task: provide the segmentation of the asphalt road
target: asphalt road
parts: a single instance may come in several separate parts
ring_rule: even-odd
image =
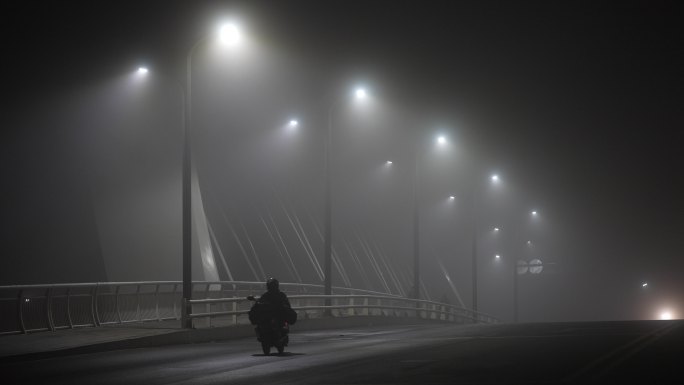
[[[0,365],[0,384],[261,384],[446,384],[595,383],[684,384],[681,368],[684,364],[684,321],[631,321],[626,322],[566,323],[502,325],[426,325],[362,328],[308,332],[299,332],[293,327],[290,345],[282,356],[262,356],[258,342],[253,338],[222,342],[123,350]]]

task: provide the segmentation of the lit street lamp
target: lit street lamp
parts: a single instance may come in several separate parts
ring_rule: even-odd
[[[334,101],[330,106],[328,112],[328,128],[326,145],[324,146],[325,154],[324,158],[325,168],[325,191],[324,224],[324,295],[332,296],[332,214],[331,163],[331,158],[333,138],[333,116],[337,105]],[[354,92],[356,100],[365,100],[368,96],[366,90],[362,88],[357,88]],[[325,298],[325,306],[331,306],[331,302],[330,298]],[[330,311],[326,309],[325,313],[330,315]]]
[[[192,188],[191,143],[191,129],[192,122],[191,118],[192,76],[192,57],[194,52],[199,45],[209,39],[213,35],[206,35],[195,42],[188,51],[186,57],[186,79],[184,97],[184,136],[182,178],[182,246],[183,250],[182,265],[182,286],[181,327],[186,328],[192,328],[192,321],[190,317],[192,310],[190,302],[192,295],[192,217],[191,192]],[[219,37],[222,42],[231,46],[237,45],[241,40],[241,33],[235,24],[225,24],[220,28]]]
[[[477,222],[478,210],[477,200],[479,193],[478,189],[479,183],[473,183],[473,200],[472,229],[472,301],[473,311],[478,311],[478,305],[478,252],[477,248],[478,244],[478,220]],[[490,177],[491,184],[497,184],[501,181],[498,175],[495,174]],[[498,232],[499,228],[495,228],[494,231]]]
[[[414,259],[414,274],[413,291],[412,295],[414,299],[420,299],[420,225],[419,202],[419,189],[420,151],[418,147],[419,140],[416,140],[416,144],[414,148],[414,159],[415,167],[413,181],[413,213]],[[435,140],[439,146],[446,146],[448,142],[445,136],[440,136]],[[451,195],[448,200],[452,201],[455,200],[455,196]]]
[[[532,258],[529,262],[522,260],[518,260],[516,264],[513,265],[513,284],[514,322],[518,323],[518,276],[523,275],[529,272],[529,273],[534,275],[539,274],[543,271],[545,265],[552,265],[556,263],[544,263],[538,258]],[[534,244],[531,240],[527,240],[525,243],[530,250],[534,250]],[[530,213],[532,217],[537,217],[538,215],[537,211],[533,211]],[[533,219],[532,222],[536,222]]]

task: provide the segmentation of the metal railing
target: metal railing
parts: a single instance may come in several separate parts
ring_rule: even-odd
[[[402,297],[382,295],[356,295],[293,295],[289,297],[293,309],[297,311],[299,317],[306,319],[323,317],[325,310],[330,311],[334,317],[365,316],[407,317],[438,320],[460,323],[497,323],[497,319],[489,315],[448,304],[425,300],[418,300]],[[239,317],[248,314],[252,302],[242,298],[230,298],[199,299],[189,301],[193,306],[193,313],[190,317],[194,320],[204,319],[208,327],[216,323],[215,319],[222,319],[221,324],[248,324],[246,317]],[[325,302],[327,298],[331,299],[331,305],[326,307]],[[204,312],[195,311],[200,306],[205,306]]]
[[[110,282],[66,284],[0,286],[0,335],[83,327],[96,327],[102,325],[179,319],[182,299],[182,283],[178,281]],[[394,295],[367,290],[333,287],[332,306],[324,307],[323,285],[286,283],[281,283],[281,289],[290,296],[293,306],[303,319],[321,317],[324,310],[330,309],[333,316],[364,315],[406,316],[468,322],[497,322],[494,318],[470,310],[430,301],[418,301]],[[196,327],[238,324],[248,322],[242,315],[247,314],[251,305],[244,297],[248,295],[260,295],[264,288],[263,282],[227,281],[210,282],[195,281],[193,287],[192,314],[193,321]]]

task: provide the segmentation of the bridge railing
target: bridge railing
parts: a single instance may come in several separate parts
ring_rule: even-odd
[[[409,317],[447,321],[459,323],[497,323],[497,319],[486,314],[448,304],[425,300],[418,300],[396,296],[359,294],[350,295],[293,295],[289,296],[292,308],[297,311],[299,317],[305,319],[322,317],[327,310],[335,317],[364,316]],[[239,298],[213,298],[190,300],[194,310],[191,316],[198,327],[198,320],[204,320],[203,326],[210,326],[220,324],[248,324],[247,315],[251,306],[251,301]],[[331,305],[325,306],[325,299],[331,299]],[[197,311],[199,306],[205,306],[204,311]]]
[[[102,325],[179,319],[182,299],[182,281],[146,281],[142,282],[108,282],[65,284],[0,286],[0,335],[85,327],[96,327]],[[473,322],[490,322],[488,316],[436,302],[410,300],[399,296],[367,290],[337,287],[333,287],[332,315],[341,316],[352,314],[416,315],[416,304],[420,304],[419,317],[449,317],[461,319],[469,319]],[[238,317],[248,312],[250,305],[244,298],[248,295],[260,295],[264,290],[264,282],[228,281],[209,282],[196,280],[193,284],[193,298],[198,298],[191,301],[195,324],[199,327],[226,324],[246,323],[246,317]],[[311,318],[319,317],[324,310],[323,285],[291,283],[281,283],[281,289],[291,297],[302,317]]]

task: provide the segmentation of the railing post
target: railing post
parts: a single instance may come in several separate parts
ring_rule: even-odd
[[[115,296],[115,308],[117,316],[118,323],[121,324],[122,322],[122,320],[120,310],[119,297],[120,285],[116,285]]]
[[[139,284],[137,284],[136,289],[136,313],[138,320],[138,322],[142,322],[142,317],[140,309],[140,291],[141,285]]]
[[[205,299],[207,299],[209,298],[210,284],[208,284],[206,285],[205,294]],[[205,309],[207,313],[211,313],[211,303],[207,303],[205,307]],[[212,318],[214,317],[209,316],[208,319],[208,327],[211,327],[212,325]]]
[[[236,301],[235,300],[232,304],[232,310],[233,312],[237,312],[238,302]],[[232,318],[233,320],[233,324],[236,325],[237,325],[238,321],[238,317],[237,314],[233,314]]]
[[[159,297],[158,297],[160,285],[158,284],[156,285],[155,294],[155,309],[157,321],[160,322],[161,320],[159,309]]]
[[[23,295],[23,291],[24,290],[20,289],[18,294],[17,303],[18,303],[17,308],[18,317],[19,325],[21,332],[25,334],[26,330],[24,322],[23,311],[23,304],[24,300]]]
[[[351,297],[349,299],[349,303],[350,307],[348,315],[353,317],[354,315],[355,317],[354,299],[355,298]]]
[[[176,295],[178,284],[176,283],[174,283],[173,287],[172,296],[173,314],[175,319],[178,320],[179,318],[177,311],[177,308]]]
[[[365,297],[363,303],[364,306],[362,311],[362,315],[367,316],[369,315],[369,301],[368,297]]]
[[[69,327],[73,329],[73,325],[70,308],[70,294],[71,290],[70,286],[67,290],[66,297],[67,295],[67,315],[69,326]]]
[[[46,309],[45,307],[47,321],[48,323],[48,327],[50,331],[54,331],[55,330],[54,325],[51,308],[52,308],[51,304],[52,300],[52,291],[50,287],[48,287],[46,291]]]
[[[98,327],[96,316],[96,309],[95,311],[96,303],[96,294],[97,286],[94,286],[91,290],[91,307],[90,305],[92,323],[94,327]]]
[[[95,287],[95,295],[94,302],[95,306],[94,307],[97,326],[101,326],[101,322],[99,314],[99,304],[98,306],[99,298],[99,289],[100,283],[98,282]]]
[[[317,311],[315,310],[310,313],[309,311],[305,310],[304,312],[305,318],[312,318],[312,313],[314,317],[315,316]],[[310,306],[313,301],[315,301],[317,300],[307,299],[305,300],[304,301],[304,306],[306,307]]]

